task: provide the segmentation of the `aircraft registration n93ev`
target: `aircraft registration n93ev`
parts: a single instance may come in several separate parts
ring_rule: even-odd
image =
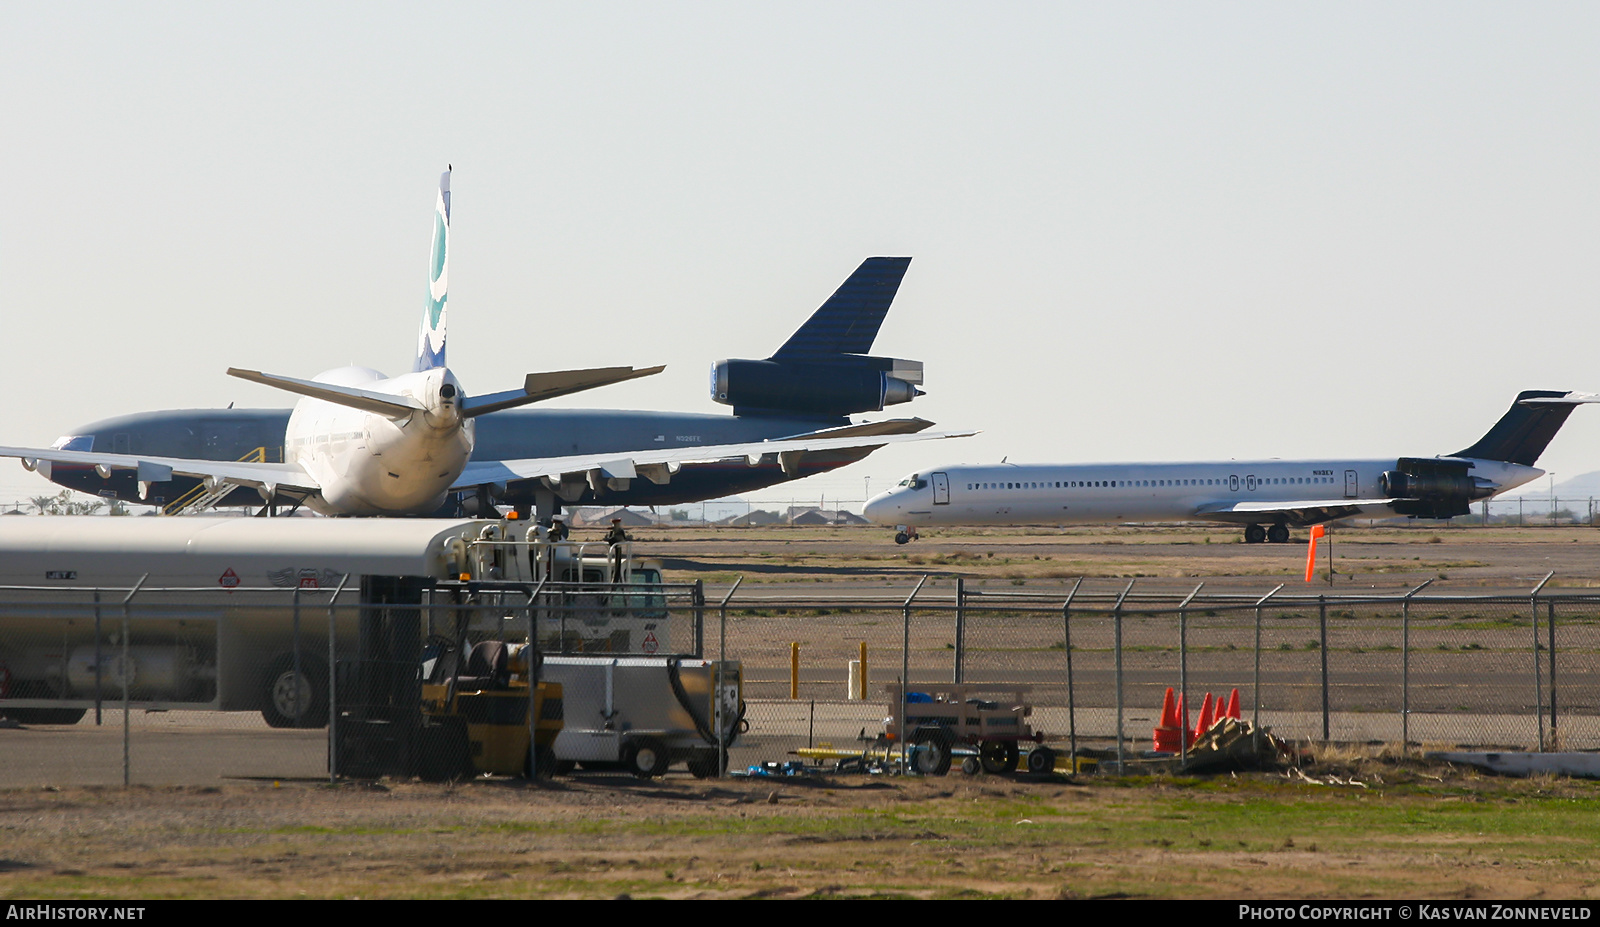
[[[1545,475],[1533,465],[1577,404],[1600,402],[1600,394],[1541,390],[1521,391],[1510,409],[1476,444],[1448,456],[1368,459],[1279,460],[1148,463],[956,465],[920,470],[867,502],[864,515],[876,524],[897,526],[896,543],[915,539],[917,527],[1040,524],[1075,525],[1135,522],[1205,521],[1243,525],[1246,542],[1288,542],[1291,529],[1347,518],[1408,516],[1441,519],[1468,514],[1470,503],[1503,493]]]
[[[522,480],[576,481],[623,490],[634,478],[664,485],[683,464],[743,458],[752,466],[774,457],[786,472],[797,468],[804,454],[967,435],[963,433],[865,434],[822,435],[744,443],[502,460],[473,460],[474,419],[480,415],[661,372],[662,368],[617,367],[528,374],[521,388],[479,396],[468,395],[445,362],[450,196],[448,170],[441,177],[437,199],[428,291],[413,372],[391,378],[367,367],[341,367],[308,380],[230,368],[228,374],[301,395],[285,429],[285,462],[234,462],[47,448],[0,447],[0,456],[18,457],[31,470],[43,462],[93,466],[103,478],[118,469],[136,470],[142,495],[148,496],[151,484],[171,480],[175,474],[203,479],[214,492],[252,486],[266,502],[288,496],[326,515],[428,515],[438,510],[450,492],[480,490]]]

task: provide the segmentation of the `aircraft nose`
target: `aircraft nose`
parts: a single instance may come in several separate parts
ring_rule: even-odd
[[[893,504],[890,493],[883,493],[867,501],[863,509],[863,515],[867,520],[877,524],[885,524],[887,519],[892,519],[898,507]]]

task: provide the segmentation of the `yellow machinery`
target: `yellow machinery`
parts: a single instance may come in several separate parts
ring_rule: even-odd
[[[527,645],[489,640],[473,645],[461,674],[422,684],[422,712],[428,746],[421,759],[424,778],[448,778],[472,772],[549,778],[556,766],[552,745],[563,727],[563,689],[560,683],[540,681],[530,701]],[[530,751],[529,701],[537,719]]]

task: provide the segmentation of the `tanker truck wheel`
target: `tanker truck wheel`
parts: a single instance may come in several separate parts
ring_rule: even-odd
[[[666,749],[661,742],[653,738],[644,737],[633,740],[624,748],[623,761],[626,768],[635,776],[642,779],[656,778],[664,775],[670,763],[670,759]]]
[[[302,655],[299,673],[295,671],[293,654],[280,658],[271,665],[265,675],[262,715],[268,725],[275,728],[315,728],[327,725],[326,681],[321,666]]]

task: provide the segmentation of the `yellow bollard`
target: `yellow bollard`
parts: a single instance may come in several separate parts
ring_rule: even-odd
[[[791,663],[790,700],[798,700],[799,653],[799,646],[798,642],[791,642]]]

